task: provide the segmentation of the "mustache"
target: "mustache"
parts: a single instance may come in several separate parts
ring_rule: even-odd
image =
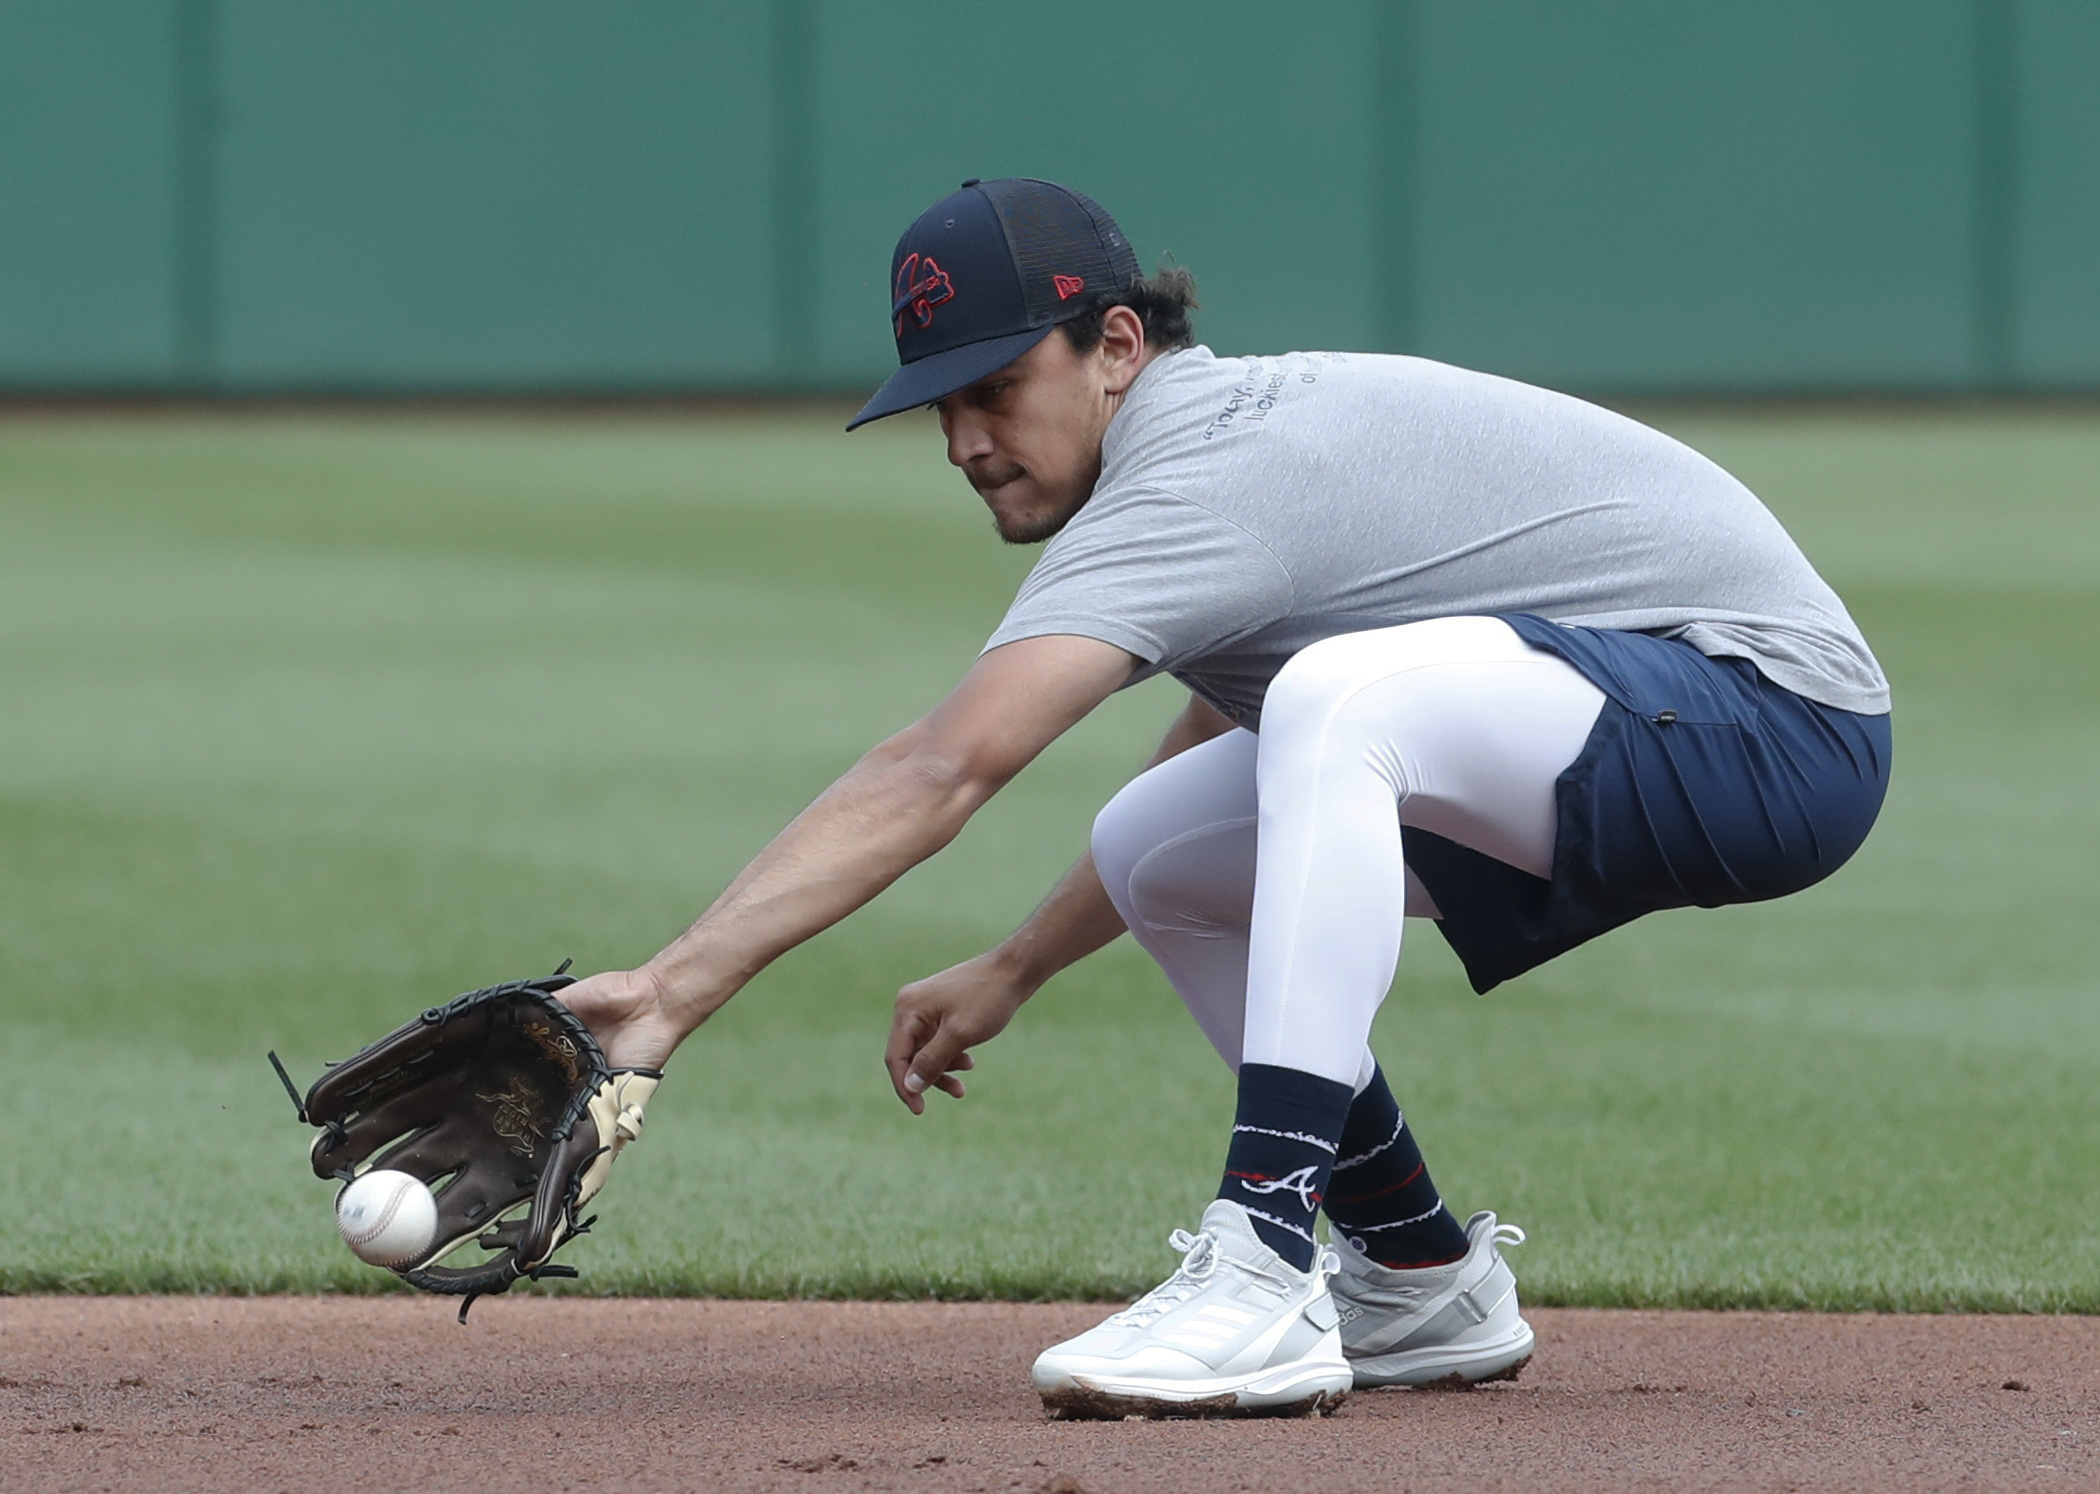
[[[965,476],[972,487],[982,495],[1002,487],[1025,475],[1026,470],[1022,465],[1010,463],[1004,466],[996,467],[989,465],[966,469]]]

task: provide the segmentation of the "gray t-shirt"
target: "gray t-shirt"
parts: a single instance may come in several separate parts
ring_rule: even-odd
[[[1828,705],[1871,715],[1888,710],[1888,685],[1853,620],[1775,519],[1747,488],[1701,454],[1636,422],[1569,396],[1416,358],[1331,352],[1223,359],[1200,347],[1160,357],[1143,372],[1106,431],[1101,478],[1086,505],[1048,545],[987,648],[1029,637],[1070,633],[1113,643],[1144,661],[1134,681],[1167,671],[1241,724],[1255,727],[1269,682],[1297,650],[1331,635],[1447,616],[1533,611],[1558,622],[1679,637],[1707,655],[1745,658],[1776,684]]]

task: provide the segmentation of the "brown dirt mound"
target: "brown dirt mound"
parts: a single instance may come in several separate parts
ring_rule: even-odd
[[[1538,1353],[1520,1381],[1462,1393],[1358,1392],[1332,1419],[1090,1422],[1048,1421],[1025,1379],[1036,1350],[1099,1319],[1100,1307],[496,1299],[456,1327],[449,1303],[426,1299],[0,1299],[0,1484],[13,1494],[50,1490],[657,1490],[1147,1491],[1716,1488],[1827,1489],[2100,1487],[2100,1319],[1534,1312]]]

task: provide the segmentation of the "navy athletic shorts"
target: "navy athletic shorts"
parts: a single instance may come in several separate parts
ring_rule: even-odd
[[[1528,613],[1503,618],[1529,645],[1564,658],[1609,697],[1580,755],[1557,779],[1557,839],[1551,880],[1541,878],[1412,826],[1403,831],[1406,860],[1439,907],[1442,931],[1481,993],[1624,923],[1656,910],[1762,901],[1804,889],[1836,871],[1863,842],[1885,798],[1891,750],[1890,717],[1861,715],[1817,703],[1766,680],[1748,660],[1707,657],[1685,643],[1640,633],[1566,627]]]

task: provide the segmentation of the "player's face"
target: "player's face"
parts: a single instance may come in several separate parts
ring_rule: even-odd
[[[1010,365],[936,403],[951,462],[960,469],[990,510],[1002,539],[1015,544],[1034,544],[1055,535],[1087,501],[1100,474],[1102,437],[1143,360],[1142,332],[1134,315],[1122,310],[1137,338],[1134,350],[1127,335],[1107,335],[1091,352],[1081,353],[1057,330]],[[1112,311],[1110,333],[1118,332]]]

